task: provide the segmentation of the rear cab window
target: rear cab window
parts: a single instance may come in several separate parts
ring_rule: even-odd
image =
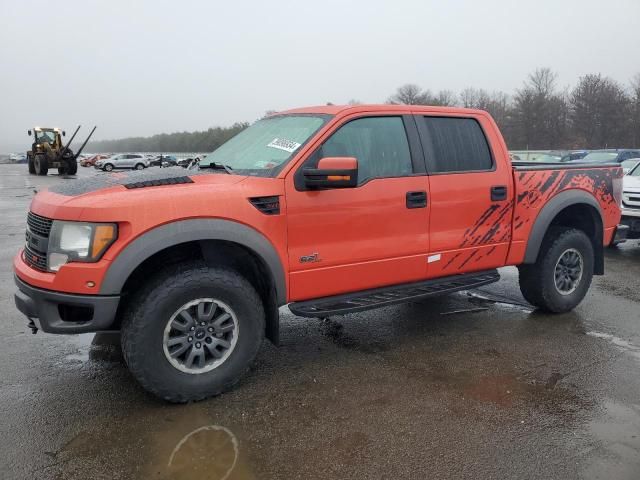
[[[435,174],[490,171],[494,169],[494,163],[487,139],[478,121],[473,118],[451,117],[419,116],[417,121],[426,159],[428,174]]]

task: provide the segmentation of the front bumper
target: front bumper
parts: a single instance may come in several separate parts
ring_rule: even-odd
[[[37,328],[48,333],[73,334],[111,330],[115,320],[120,296],[80,295],[57,292],[37,288],[27,284],[15,275],[15,280],[18,290],[14,296],[16,306],[28,319],[32,320]]]

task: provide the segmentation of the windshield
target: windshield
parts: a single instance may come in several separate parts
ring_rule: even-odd
[[[615,162],[618,156],[618,152],[591,152],[584,157],[581,161],[586,162],[600,162],[604,163],[609,162]]]
[[[37,139],[37,143],[47,143],[52,144],[54,141],[54,132],[40,131],[36,133]]]
[[[635,161],[639,162],[628,174],[630,176],[636,177],[640,177],[640,158]]]
[[[200,167],[210,166],[212,163],[229,166],[233,173],[238,173],[258,176],[273,177],[280,171],[293,156],[298,149],[310,139],[312,135],[322,127],[330,117],[329,115],[314,115],[293,114],[289,115],[278,115],[259,120],[219,147],[200,162]]]

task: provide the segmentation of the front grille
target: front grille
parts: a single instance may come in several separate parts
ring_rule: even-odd
[[[47,265],[46,254],[42,254],[32,251],[28,245],[24,248],[24,258],[27,264],[39,270],[43,271],[47,271]]]
[[[49,236],[53,221],[53,220],[37,215],[29,211],[27,219],[27,224],[29,228],[32,232],[45,237]]]

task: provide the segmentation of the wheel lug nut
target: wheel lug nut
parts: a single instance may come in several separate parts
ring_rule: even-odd
[[[193,337],[189,336],[188,339],[189,342],[192,342],[193,341]]]
[[[196,348],[200,348],[201,347],[201,343],[199,342],[196,343]]]
[[[208,344],[212,343],[212,339],[209,337],[208,336],[205,340],[206,343]]]
[[[213,327],[209,327],[208,330],[209,332],[213,332],[214,331]]]
[[[189,328],[191,329],[189,330],[194,331],[195,329],[195,327],[193,326]]]
[[[201,322],[200,326],[201,324],[201,326],[205,326],[205,322]]]

